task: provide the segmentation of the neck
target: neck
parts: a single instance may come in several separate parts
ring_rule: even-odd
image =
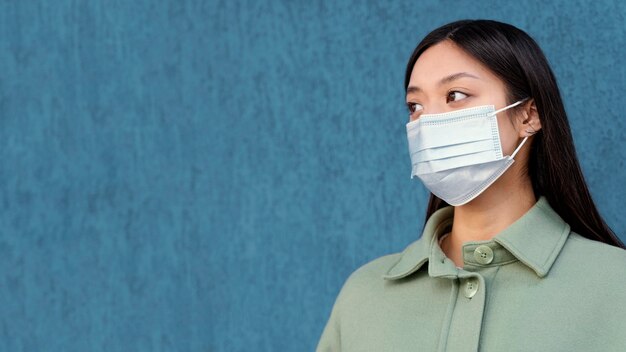
[[[529,179],[521,180],[519,178],[515,179],[515,173],[508,172],[478,197],[464,205],[455,207],[453,224],[450,236],[443,240],[442,249],[451,260],[459,267],[463,267],[462,247],[465,242],[489,240],[505,229],[522,216],[537,202]]]

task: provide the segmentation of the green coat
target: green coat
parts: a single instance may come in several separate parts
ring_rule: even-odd
[[[491,240],[465,243],[463,247],[464,267],[460,270],[447,258],[438,245],[437,238],[448,230],[452,223],[454,209],[450,207],[437,210],[428,221],[421,238],[410,245],[401,253],[381,257],[361,267],[350,276],[339,294],[316,351],[626,351],[626,250],[587,239],[571,231],[569,227],[542,197],[526,214]]]

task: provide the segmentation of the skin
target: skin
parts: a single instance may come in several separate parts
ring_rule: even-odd
[[[462,247],[465,242],[489,240],[525,214],[536,202],[530,178],[527,172],[528,156],[534,133],[541,128],[540,119],[532,99],[516,107],[497,114],[500,137],[504,154],[510,156],[525,136],[530,136],[515,158],[515,162],[502,176],[480,195],[467,204],[455,207],[453,225],[449,236],[444,239],[441,246],[446,256],[454,262],[456,266],[463,267]],[[494,105],[497,110],[510,104],[506,101],[507,92],[505,83],[485,66],[450,41],[444,41],[427,49],[419,58],[414,66],[407,91],[406,101],[409,108],[411,121],[419,119],[420,115],[447,112],[482,105]]]

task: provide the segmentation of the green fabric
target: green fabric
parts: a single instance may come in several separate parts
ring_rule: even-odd
[[[426,224],[422,237],[400,253],[381,257],[361,267],[349,277],[338,296],[317,348],[323,351],[626,351],[626,250],[587,239],[571,231],[569,227],[542,197],[525,215],[489,241],[466,242],[463,247],[464,265],[460,270],[440,249],[437,239],[451,227],[454,209],[449,206],[434,213]],[[493,262],[480,265],[474,255],[475,249],[482,245],[489,246],[493,252]],[[466,298],[468,280],[478,283],[478,291],[470,298]]]

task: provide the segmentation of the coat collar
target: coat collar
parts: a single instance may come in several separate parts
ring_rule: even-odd
[[[530,268],[540,277],[546,276],[561,250],[570,232],[570,228],[550,206],[545,197],[540,197],[536,204],[525,214],[504,230],[488,241],[465,242],[463,246],[465,264],[470,264],[474,249],[480,245],[487,245],[492,248],[501,262],[508,260],[518,260]],[[410,245],[403,251],[398,261],[394,263],[383,277],[390,280],[405,278],[418,270],[429,261],[429,275],[433,277],[454,277],[458,276],[458,270],[440,249],[437,239],[451,226],[454,212],[454,208],[450,206],[438,210],[430,217],[426,224],[421,238]]]

